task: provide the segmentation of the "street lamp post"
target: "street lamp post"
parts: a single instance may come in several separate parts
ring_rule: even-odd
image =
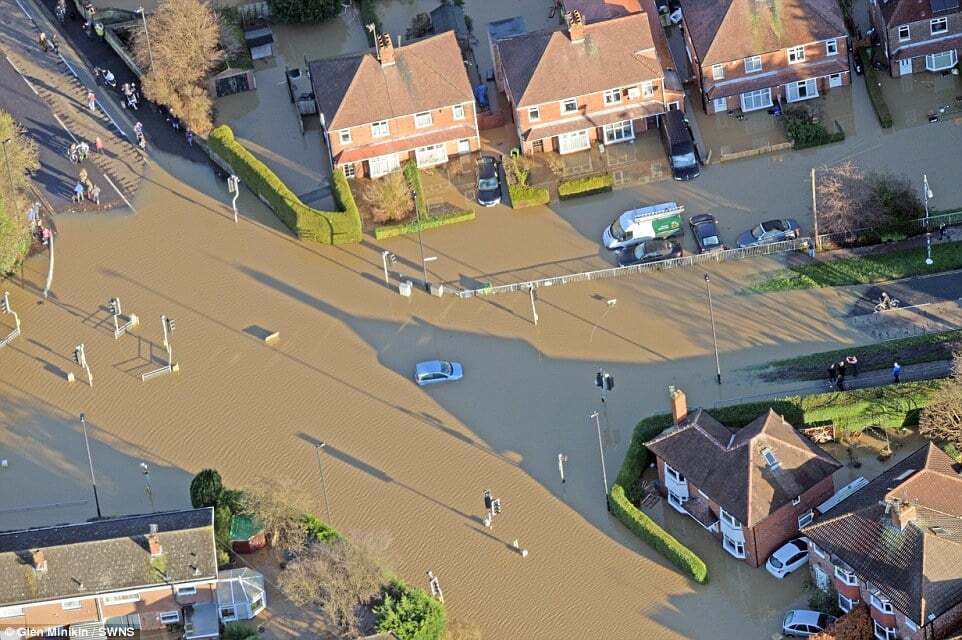
[[[314,444],[319,471],[320,480],[327,518],[327,524],[333,526],[327,493],[326,492],[326,487],[323,474],[323,470],[320,452],[326,446],[326,442],[319,442]]]
[[[140,467],[145,479],[145,492],[149,500],[151,513],[155,511],[154,500],[150,483],[150,474],[148,465],[144,462],[140,462]]]
[[[7,146],[12,140],[12,138],[8,138],[2,141],[4,159],[5,163],[10,192],[10,201],[8,204],[8,208],[12,216],[16,208],[16,204],[15,189],[7,150]]]
[[[927,180],[927,175],[923,173],[923,191],[925,210],[926,247],[927,255],[925,263],[930,266],[934,263],[931,250],[931,231],[929,225],[929,199],[933,197],[933,195]]]
[[[721,385],[721,378],[719,354],[718,350],[716,328],[714,317],[709,275],[706,273],[704,277],[707,292],[712,332],[714,352],[716,367],[716,379],[718,384]]]
[[[411,194],[415,206],[418,235],[419,251],[422,269],[424,287],[426,291],[430,291],[430,286],[427,275],[423,244],[420,211],[418,204],[417,192],[412,189]]]
[[[97,515],[98,519],[102,517],[95,477],[88,437],[86,425],[85,414],[81,413],[80,416],[87,455],[90,475],[95,501]]]
[[[609,492],[605,464],[603,446],[601,433],[599,412],[595,411],[589,417],[589,422],[593,419],[596,425],[599,442],[599,447],[605,495],[606,509],[610,512]]]
[[[144,8],[141,5],[136,11],[136,13],[140,13],[142,17],[143,21],[146,41],[150,63],[152,68],[154,63],[152,55],[152,51],[149,36],[149,32],[147,27],[146,16]]]

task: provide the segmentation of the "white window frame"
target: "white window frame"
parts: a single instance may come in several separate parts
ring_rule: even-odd
[[[180,586],[176,588],[176,595],[179,597],[188,596],[192,596],[197,594],[197,587],[194,585],[187,586]]]
[[[917,631],[919,627],[912,620],[907,617],[904,618],[904,623],[907,629],[913,633]]]
[[[805,49],[804,45],[788,48],[787,50],[788,60],[789,64],[797,64],[805,61]]]
[[[229,622],[238,620],[237,607],[232,605],[221,605],[218,610],[220,619],[225,622]],[[233,615],[229,616],[225,615],[224,612],[225,609],[229,609]]]
[[[431,112],[426,112],[416,113],[414,117],[415,121],[415,127],[419,129],[429,127],[433,125],[433,116]]]
[[[838,595],[838,603],[839,607],[842,611],[846,613],[850,611],[854,608],[858,601],[850,598],[840,593]]]
[[[351,144],[352,140],[350,129],[343,129],[338,132],[340,144]]]
[[[560,101],[561,114],[564,115],[577,112],[578,110],[578,102],[577,98],[571,98]],[[573,104],[573,109],[568,107]]]
[[[837,39],[825,40],[826,56],[834,56],[838,54],[838,44]]]
[[[825,552],[818,547],[818,546],[813,543],[810,543],[810,547],[813,552],[819,557],[821,558],[825,558],[826,556]]]
[[[900,25],[898,28],[898,38],[899,42],[905,42],[911,40],[911,34],[910,25]],[[904,30],[905,34],[903,37],[903,31]]]
[[[452,111],[453,118],[457,120],[461,120],[465,118],[465,114],[464,105],[460,104],[453,106]]]
[[[641,83],[641,90],[643,98],[649,98],[655,96],[655,90],[654,85],[652,81],[646,81]]]
[[[744,93],[739,96],[741,109],[744,112],[759,110],[771,107],[773,103],[772,100],[771,88],[765,88]],[[767,104],[763,104],[756,106],[756,102],[755,98],[760,96],[763,94],[767,95]],[[752,107],[746,110],[745,96],[751,96],[752,103]]]
[[[799,505],[801,500],[801,496],[796,496],[796,497],[792,499],[792,505],[795,506]]]
[[[809,524],[814,520],[814,511],[810,509],[809,511],[798,516],[798,528],[800,529]]]
[[[873,636],[878,640],[898,640],[898,632],[897,628],[889,628],[882,625],[876,620],[873,619]]]
[[[954,67],[958,61],[958,57],[954,49],[950,49],[947,51],[940,52],[933,54],[927,54],[925,57],[925,66],[927,71],[940,71]],[[948,63],[936,64],[936,57],[944,58],[947,54],[948,58]]]
[[[604,104],[607,105],[620,104],[622,100],[622,93],[621,89],[612,89],[610,90],[605,90],[603,94]]]
[[[0,618],[5,618],[20,617],[24,615],[24,608],[20,606],[10,606],[6,607],[0,607]]]
[[[947,17],[942,17],[938,18],[934,18],[930,20],[930,35],[938,35],[943,34],[948,32],[948,24]],[[942,25],[942,29],[936,30],[936,24]]]
[[[354,162],[342,165],[342,169],[344,174],[346,178],[352,179],[356,177],[357,170],[356,165]]]
[[[682,474],[673,468],[665,461],[664,466],[666,475],[671,475],[677,482],[682,483],[687,482],[686,477]]]
[[[712,65],[711,71],[713,80],[723,80],[725,76],[724,71],[724,65],[720,64]]]
[[[373,138],[378,138],[390,136],[390,129],[389,122],[385,120],[371,123],[371,134]]]
[[[635,139],[634,128],[631,120],[627,120],[605,125],[603,128],[604,144],[613,144],[630,141]]]
[[[727,97],[720,98],[715,98],[713,101],[713,108],[715,113],[727,112],[728,108]]]
[[[633,86],[626,89],[628,99],[638,99],[641,95],[641,89],[637,86]]]
[[[835,565],[834,570],[835,577],[848,586],[858,586],[858,579],[854,572],[849,571]]]
[[[105,595],[101,597],[101,602],[106,605],[110,605],[137,602],[141,600],[140,592],[129,592],[119,594]]]
[[[540,120],[540,108],[537,106],[528,108],[528,120],[533,122]]]
[[[74,610],[78,610],[82,608],[82,604],[80,599],[72,599],[68,600],[64,600],[61,602],[62,610],[67,611]]]
[[[744,59],[744,69],[746,74],[754,73],[758,72],[762,70],[762,60],[761,56],[756,55]]]
[[[733,540],[723,535],[723,548],[733,556],[740,559],[744,559],[746,556],[744,541],[738,542],[740,541]]]
[[[894,614],[894,609],[890,601],[886,598],[876,593],[872,593],[870,597],[871,606],[873,607],[882,613],[889,614]]]
[[[737,519],[720,507],[719,518],[725,522],[734,529],[742,529],[742,523]]]
[[[180,611],[167,611],[165,612],[161,612],[158,616],[159,621],[163,624],[176,624],[180,622]]]

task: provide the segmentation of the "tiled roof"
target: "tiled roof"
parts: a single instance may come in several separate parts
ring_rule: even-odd
[[[748,527],[753,527],[779,508],[834,473],[841,465],[833,458],[800,434],[772,410],[741,429],[729,429],[700,409],[696,409],[679,425],[646,444],[649,450],[685,476],[707,496]],[[776,469],[769,468],[763,453],[769,449],[780,463]]]
[[[803,530],[816,544],[849,565],[856,574],[875,585],[892,602],[893,606],[919,625],[931,616],[937,617],[962,600],[962,468],[936,446],[929,444],[908,456]],[[918,516],[903,529],[893,527],[885,502],[893,498],[915,507]]]
[[[312,83],[319,112],[326,115],[329,129],[335,130],[432,110],[475,100],[454,32],[448,31],[441,34],[410,42],[394,49],[395,64],[386,66],[381,65],[373,50],[344,56],[313,61],[309,65]]]
[[[587,23],[596,22],[641,12],[642,8],[639,0],[563,0],[565,11],[579,11]]]
[[[706,65],[735,61],[748,57],[813,42],[847,36],[841,12],[835,0],[681,0],[684,21],[701,64]]]
[[[627,120],[632,120],[662,113],[666,110],[663,104],[655,102],[651,102],[619,108],[603,112],[593,112],[586,115],[581,114],[559,121],[553,121],[533,127],[521,133],[524,141],[544,139],[562,134],[606,125]]]
[[[12,605],[137,588],[153,585],[217,578],[217,565],[213,534],[213,509],[204,508],[120,517],[91,522],[0,533],[0,606]],[[163,551],[162,556],[152,562],[146,537],[152,524],[158,525],[157,537]],[[31,552],[41,548],[47,565],[46,571],[36,572],[31,563]]]
[[[741,77],[735,80],[715,82],[706,81],[710,85],[705,95],[710,99],[732,96],[737,96],[743,93],[760,89],[779,86],[792,82],[804,79],[848,72],[849,70],[847,57],[842,56],[818,59],[807,63],[778,68],[770,73],[764,73]]]
[[[441,143],[449,141],[476,137],[476,132],[473,126],[459,125],[440,129],[432,129],[423,134],[400,137],[392,137],[383,142],[360,146],[348,146],[335,156],[335,163],[353,162],[404,151],[410,151],[417,148]]]
[[[670,63],[667,40],[662,29],[653,30],[647,13],[640,13],[584,25],[585,39],[579,42],[572,42],[567,31],[536,31],[497,41],[508,86],[518,108],[637,84],[649,80],[660,80]]]
[[[948,15],[962,11],[957,1],[945,0],[940,1],[924,0],[879,0],[879,6],[887,26],[891,27]]]
[[[950,49],[957,49],[962,48],[962,34],[957,34],[943,38],[938,38],[923,42],[909,43],[902,43],[893,53],[893,58],[897,59],[917,57],[946,51]]]

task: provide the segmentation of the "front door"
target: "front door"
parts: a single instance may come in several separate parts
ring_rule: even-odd
[[[829,577],[826,572],[821,569],[820,567],[816,566],[814,570],[816,586],[821,590],[826,591],[829,587]]]
[[[400,161],[396,153],[389,155],[372,158],[368,161],[369,167],[369,177],[376,178],[387,174],[400,168]]]
[[[900,76],[908,75],[912,74],[912,59],[911,58],[907,59],[899,59],[899,72]]]
[[[834,74],[829,76],[829,87],[833,88],[842,86],[842,78],[841,74]]]
[[[458,141],[457,150],[458,154],[466,154],[470,152],[470,139],[463,139]]]
[[[562,134],[558,136],[559,153],[564,154],[583,150],[589,148],[590,144],[588,130],[581,130],[573,132]]]

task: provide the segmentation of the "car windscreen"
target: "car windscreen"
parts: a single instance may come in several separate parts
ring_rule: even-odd
[[[694,166],[697,164],[694,152],[688,152],[688,153],[673,155],[671,157],[672,166],[679,168],[684,168]]]
[[[772,567],[776,569],[779,569],[783,567],[783,563],[776,557],[773,555],[770,559],[769,561]]]
[[[787,225],[785,225],[783,221],[779,220],[774,220],[765,222],[760,225],[766,231],[783,231],[787,229]]]
[[[441,372],[446,375],[451,375],[453,369],[451,363],[447,361],[441,361],[440,366]]]
[[[818,617],[817,624],[820,629],[824,629],[828,626],[829,622],[829,617],[826,613],[821,613]]]
[[[711,247],[720,245],[720,239],[715,235],[710,235],[702,238],[702,243],[704,247]]]
[[[494,190],[498,189],[498,183],[497,179],[493,177],[487,178],[480,178],[478,185],[479,190],[486,191]]]
[[[614,221],[610,227],[610,232],[613,238],[617,240],[623,240],[625,237],[625,233],[620,223],[620,219]]]
[[[765,233],[766,229],[762,225],[758,225],[751,230],[751,235],[757,239],[761,237]]]

